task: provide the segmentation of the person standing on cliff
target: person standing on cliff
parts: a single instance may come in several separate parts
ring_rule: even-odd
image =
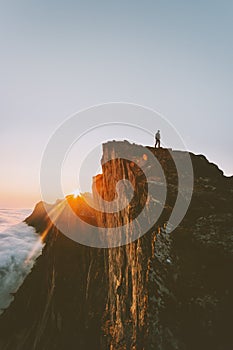
[[[157,144],[159,149],[160,147],[160,138],[161,140],[160,130],[158,130],[155,136],[156,143],[155,144],[155,149],[157,146]]]

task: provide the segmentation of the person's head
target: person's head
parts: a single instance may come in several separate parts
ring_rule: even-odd
[[[160,133],[160,130],[158,130],[158,133]]]

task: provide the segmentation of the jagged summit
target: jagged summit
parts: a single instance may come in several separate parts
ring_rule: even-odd
[[[187,152],[159,149],[115,141],[103,145],[102,173],[93,179],[93,199],[97,198],[97,193],[110,202],[116,197],[116,182],[124,177],[132,181],[134,191],[134,195],[127,208],[114,215],[92,211],[81,198],[67,197],[67,201],[79,215],[95,221],[96,226],[109,227],[129,221],[140,213],[145,205],[148,191],[147,180],[153,188],[152,204],[158,209],[160,204],[156,200],[163,185],[163,178],[157,166],[152,164],[152,160],[155,155],[164,173],[168,188],[165,205],[160,218],[142,237],[124,246],[110,249],[94,248],[81,245],[69,239],[51,225],[46,238],[46,244],[32,271],[17,292],[13,302],[0,318],[0,349],[9,350],[62,350],[66,349],[97,350],[150,350],[154,349],[167,350],[194,350],[199,349],[224,350],[233,349],[233,341],[231,323],[233,316],[233,283],[231,278],[233,258],[233,220],[232,207],[233,179],[225,177],[216,165],[212,164],[203,156],[189,153],[193,168],[193,192],[190,206],[184,218],[177,228],[169,235],[165,229],[178,195],[178,176],[173,157],[181,164]],[[45,204],[39,203],[26,222],[35,227],[40,234],[51,224],[44,208]],[[154,219],[150,214],[154,207],[150,207],[144,219],[150,221]],[[190,172],[184,173],[184,179],[190,180]],[[82,227],[78,227],[81,233],[85,235]],[[65,210],[62,219],[67,220]],[[117,157],[123,153],[126,157]]]

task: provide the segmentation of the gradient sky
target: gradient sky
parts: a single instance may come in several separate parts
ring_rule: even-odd
[[[233,1],[200,0],[192,1],[160,0],[146,1],[64,1],[54,0],[26,1],[1,1],[0,14],[0,46],[1,50],[0,73],[0,92],[1,96],[0,111],[1,120],[0,135],[1,168],[0,177],[0,207],[32,207],[40,198],[39,174],[41,157],[49,138],[54,131],[69,115],[92,105],[113,101],[123,101],[144,105],[157,110],[167,117],[175,126],[182,136],[189,150],[195,153],[205,154],[209,160],[216,163],[228,176],[233,174],[232,152],[233,146],[232,132],[233,128]],[[153,144],[153,140],[148,139],[148,144]]]

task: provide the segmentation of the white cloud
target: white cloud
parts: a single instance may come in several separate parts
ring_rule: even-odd
[[[13,297],[10,293],[15,293],[23,281],[32,268],[36,258],[40,255],[43,247],[42,243],[38,244],[39,238],[33,227],[31,227],[24,223],[20,223],[9,227],[7,229],[0,233],[0,305],[0,314],[2,309],[7,308],[13,299]],[[29,255],[36,246],[36,248],[30,261],[26,261]],[[4,225],[4,217],[0,215],[1,225]],[[17,219],[17,214],[15,211],[15,216]]]

